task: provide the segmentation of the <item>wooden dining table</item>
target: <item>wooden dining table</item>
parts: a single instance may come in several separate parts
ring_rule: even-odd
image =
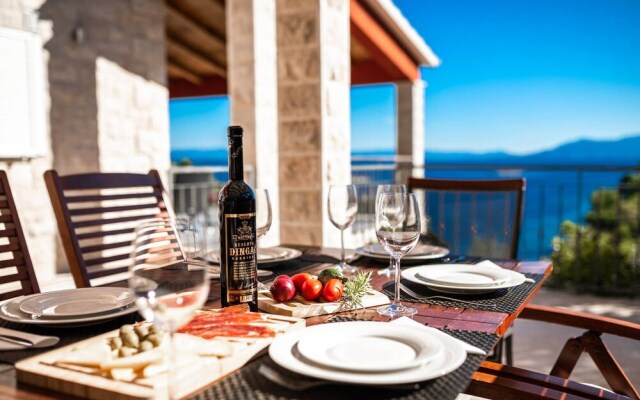
[[[504,268],[527,274],[534,274],[539,277],[527,293],[519,299],[518,308],[511,312],[507,312],[459,306],[454,307],[443,305],[403,301],[418,310],[412,318],[421,324],[451,332],[486,334],[496,338],[504,336],[519,314],[533,298],[552,271],[552,263],[544,261],[491,260]],[[269,267],[275,273],[267,279],[269,280],[280,274],[291,274],[301,272],[317,273],[339,259],[339,249],[292,246],[302,250],[302,256],[298,259]],[[70,398],[69,396],[16,382],[16,372],[12,364],[0,364],[0,398],[25,399],[36,400]],[[345,320],[355,319],[359,320],[388,321],[389,317],[379,316],[375,307],[371,308],[348,311],[337,314],[332,314],[310,317],[306,319],[307,326],[326,323],[338,318]],[[372,272],[372,287],[377,290],[382,290],[393,280],[393,276],[379,275],[377,271],[389,265],[363,257],[354,257],[350,254],[351,263],[364,272]],[[220,284],[218,280],[211,280],[207,308],[220,308]],[[286,388],[279,393],[278,388],[272,389],[270,397],[276,398],[280,397],[289,398]],[[206,391],[200,394],[194,393],[195,398],[209,398]],[[231,375],[238,374],[257,361],[253,361]],[[227,376],[216,382],[212,386],[221,384],[232,376]],[[307,398],[306,394],[298,394],[299,398]],[[268,398],[260,395],[254,398]]]

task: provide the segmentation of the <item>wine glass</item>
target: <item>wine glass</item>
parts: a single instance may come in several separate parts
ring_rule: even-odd
[[[349,274],[353,273],[358,269],[345,263],[345,258],[344,235],[344,230],[352,224],[355,220],[358,206],[357,203],[357,191],[355,185],[331,185],[329,189],[328,198],[328,208],[329,218],[333,225],[340,229],[341,239],[341,260],[339,266],[343,273]]]
[[[400,301],[400,259],[415,246],[419,240],[421,223],[418,203],[414,194],[410,193],[383,193],[378,200],[375,220],[377,238],[384,249],[392,256],[395,272],[395,291],[394,302],[390,305],[381,307],[377,310],[379,314],[395,318],[396,317],[413,315],[418,311],[414,308],[406,307]]]
[[[182,219],[155,219],[142,222],[135,228],[135,237],[132,243],[131,263],[129,281],[129,286],[137,297],[136,303],[140,313],[145,319],[165,328],[169,332],[168,354],[168,377],[173,376],[176,352],[173,348],[173,337],[177,329],[189,321],[195,311],[203,306],[206,300],[209,289],[204,264],[193,260],[200,254],[201,249],[194,225],[190,221]],[[168,378],[168,396],[172,399],[177,397],[174,379]]]
[[[272,221],[272,210],[268,189],[256,189],[254,190],[256,205],[256,228],[257,240],[258,240],[265,236],[271,227]]]
[[[385,184],[383,185],[378,185],[377,188],[375,201],[376,207],[381,194],[386,193],[406,193],[407,189],[406,185],[402,184]],[[390,255],[390,260],[389,265],[387,268],[379,270],[377,274],[382,275],[391,276],[394,272],[393,259]]]

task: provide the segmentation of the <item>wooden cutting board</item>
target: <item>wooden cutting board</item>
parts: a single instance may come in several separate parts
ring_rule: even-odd
[[[89,348],[111,337],[118,335],[118,331],[114,331],[20,361],[15,366],[18,381],[64,394],[90,399],[113,400],[166,399],[168,393],[166,385],[166,372],[151,378],[141,378],[131,382],[119,381],[96,374],[96,369],[73,366],[62,366],[54,364],[74,350]],[[198,356],[179,369],[174,377],[178,396],[182,398],[198,391],[241,367],[268,347],[273,338],[258,339],[224,338],[237,348],[231,356],[218,359],[213,357]],[[306,322],[302,319],[264,314],[265,320],[276,325],[278,331],[289,331],[303,328]]]
[[[338,302],[308,301],[298,294],[289,302],[282,303],[278,302],[272,298],[271,293],[266,292],[259,292],[258,305],[260,310],[273,314],[292,317],[303,318],[345,311],[350,309],[341,308],[344,303]],[[364,308],[382,305],[390,303],[389,297],[380,292],[372,290],[363,298],[363,304]]]

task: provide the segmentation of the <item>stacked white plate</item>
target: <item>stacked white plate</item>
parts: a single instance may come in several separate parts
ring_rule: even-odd
[[[417,262],[440,258],[449,254],[449,250],[443,247],[426,244],[418,244],[408,253],[402,258],[402,262]],[[380,260],[388,261],[390,256],[380,244],[371,244],[355,249],[356,253],[368,257]]]
[[[336,382],[366,385],[387,385],[404,384],[429,380],[446,374],[458,368],[466,360],[466,350],[459,341],[435,329],[431,330],[396,324],[367,321],[356,321],[318,325],[285,334],[276,338],[269,348],[269,353],[274,362],[286,369],[307,376]]]
[[[257,264],[266,269],[271,264],[292,260],[301,256],[302,252],[296,249],[277,246],[276,247],[266,248],[258,248],[257,253]],[[207,260],[213,263],[219,264],[220,260],[219,252],[210,252],[207,256]]]
[[[523,274],[502,268],[492,263],[485,263],[473,265],[467,264],[438,264],[409,268],[402,271],[402,277],[414,283],[426,286],[435,291],[453,294],[476,294],[489,293],[501,289],[517,286],[525,282],[526,278]]]
[[[5,320],[24,324],[60,326],[75,326],[92,324],[115,318],[136,311],[135,301],[136,297],[131,291],[125,288],[105,287],[95,287],[49,292],[25,296],[9,300],[0,306],[0,318]]]

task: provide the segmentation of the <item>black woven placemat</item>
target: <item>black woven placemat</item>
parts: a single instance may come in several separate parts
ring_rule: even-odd
[[[401,291],[401,300],[411,302],[444,306],[510,313],[516,312],[526,299],[538,286],[544,278],[543,274],[524,273],[526,277],[533,279],[536,283],[524,283],[518,286],[506,289],[500,289],[491,293],[475,295],[461,295],[441,293],[429,289],[425,286],[417,284],[403,279],[401,282],[419,294],[427,296],[445,296],[451,298],[459,298],[464,301],[472,301],[477,304],[472,305],[461,303],[454,300],[432,299],[418,299],[411,296],[403,291]],[[395,282],[390,282],[384,286],[382,292],[393,299],[394,294]]]
[[[212,399],[281,400],[286,399],[308,399],[312,400],[341,399],[371,399],[442,400],[455,399],[457,395],[465,390],[469,383],[472,375],[486,357],[478,355],[468,355],[466,361],[459,368],[445,376],[421,383],[418,389],[405,391],[389,390],[378,387],[372,387],[334,384],[316,387],[305,391],[297,392],[283,388],[273,383],[261,375],[258,371],[260,365],[265,364],[276,369],[280,369],[269,357],[265,355],[209,388],[191,398],[195,400]],[[498,339],[498,335],[476,332],[467,332],[443,330],[448,334],[488,351],[494,346]],[[333,318],[331,322],[358,320],[351,318]],[[286,373],[294,377],[295,373],[286,371]]]
[[[0,351],[0,363],[14,364],[19,361],[57,348],[113,330],[120,328],[124,324],[133,323],[142,319],[137,312],[105,322],[94,325],[71,328],[56,328],[19,324],[6,321],[0,319],[0,327],[28,332],[41,335],[48,335],[60,337],[60,341],[56,346],[38,349],[29,349],[6,351]]]

